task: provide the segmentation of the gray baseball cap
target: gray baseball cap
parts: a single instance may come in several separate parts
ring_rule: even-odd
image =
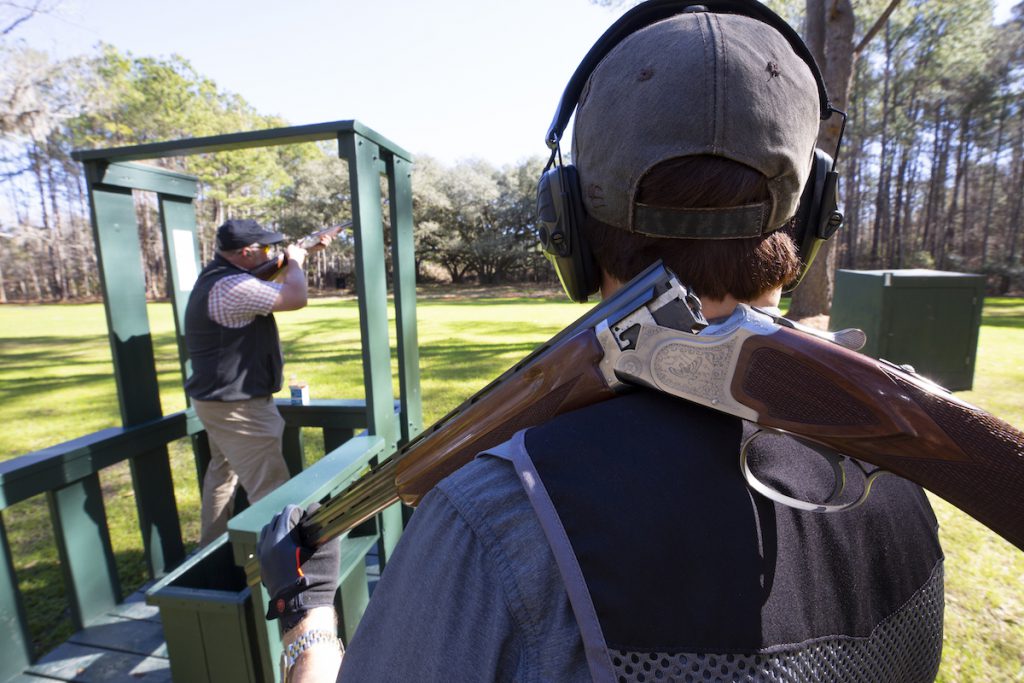
[[[756,236],[780,228],[795,214],[802,188],[810,171],[820,119],[819,91],[811,70],[781,34],[763,22],[745,16],[692,11],[657,22],[626,37],[602,59],[586,83],[577,109],[573,134],[573,160],[579,174],[585,209],[589,215],[607,224],[646,235],[715,238]],[[645,206],[635,201],[641,180],[655,166],[664,161],[694,155],[714,155],[742,163],[762,173],[768,180],[770,201],[728,209],[669,209]]]

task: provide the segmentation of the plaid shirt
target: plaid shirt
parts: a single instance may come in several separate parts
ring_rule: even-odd
[[[213,285],[208,298],[208,313],[211,319],[220,325],[231,328],[241,328],[252,322],[257,315],[268,315],[272,312],[274,303],[282,287],[280,283],[264,281],[247,274],[239,274],[222,278]]]

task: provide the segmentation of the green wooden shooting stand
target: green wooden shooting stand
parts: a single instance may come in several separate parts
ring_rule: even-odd
[[[355,120],[335,122],[73,153],[85,166],[122,426],[102,431],[0,464],[0,510],[40,493],[47,495],[74,625],[79,629],[105,620],[122,599],[100,488],[99,470],[122,461],[129,462],[148,570],[157,581],[147,600],[159,605],[175,680],[278,680],[279,626],[262,618],[268,601],[252,557],[259,529],[287,503],[305,505],[343,488],[370,464],[386,457],[422,429],[415,295],[410,154]],[[144,275],[133,190],[157,193],[183,379],[191,373],[183,338],[185,305],[200,267],[194,203],[198,179],[136,162],[155,158],[337,139],[339,156],[347,160],[350,179],[365,400],[312,400],[308,406],[278,401],[286,422],[285,455],[294,478],[273,493],[232,518],[226,536],[186,559],[166,444],[189,435],[192,440],[200,483],[209,459],[209,447],[203,427],[191,410],[163,416],[146,304]],[[364,556],[375,548],[382,567],[402,532],[402,511],[395,505],[344,539],[339,613],[343,638],[350,636],[368,601]],[[10,634],[0,646],[0,681],[19,679],[23,671],[32,673],[35,659],[5,531],[0,523],[0,618]],[[393,395],[380,175],[387,177],[400,397]],[[312,467],[303,468],[301,428],[322,429],[326,455]]]

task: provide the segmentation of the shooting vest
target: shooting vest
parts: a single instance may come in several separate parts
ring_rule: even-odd
[[[185,316],[186,343],[193,371],[185,386],[188,395],[193,399],[211,401],[235,401],[270,395],[280,390],[282,383],[283,357],[274,315],[256,316],[252,322],[240,328],[225,327],[212,320],[208,313],[208,296],[214,284],[222,278],[247,272],[217,255],[200,274],[188,301]]]
[[[936,519],[921,488],[895,476],[879,479],[864,505],[836,515],[804,512],[772,503],[747,488],[739,473],[738,453],[747,425],[732,417],[650,391],[641,391],[560,416],[486,452],[513,463],[553,553],[581,633],[591,676],[597,682],[670,680],[931,681],[937,672],[942,648],[943,578]],[[762,462],[761,478],[788,495],[810,497],[832,489],[832,470],[791,438],[775,436],[757,440],[752,462]]]

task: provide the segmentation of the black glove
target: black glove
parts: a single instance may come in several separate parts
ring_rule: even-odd
[[[296,505],[288,505],[261,530],[257,546],[257,554],[260,566],[262,583],[267,589],[271,598],[266,619],[282,618],[284,630],[289,630],[297,624],[310,608],[333,605],[338,583],[340,562],[340,540],[334,539],[317,548],[306,544],[301,536],[299,522],[320,506],[314,502],[304,513]]]

